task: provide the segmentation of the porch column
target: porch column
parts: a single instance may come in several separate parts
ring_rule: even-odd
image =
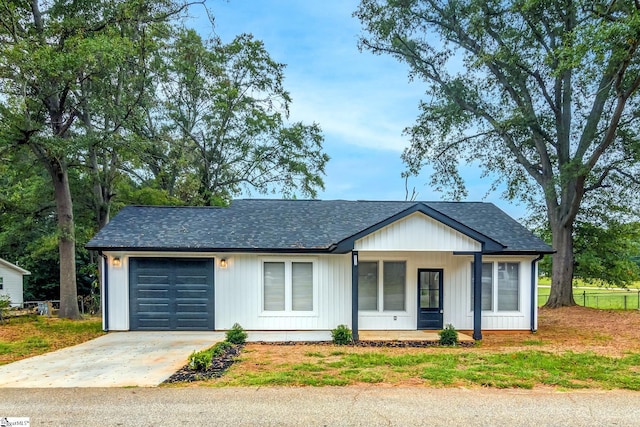
[[[473,334],[473,340],[482,340],[481,325],[482,303],[482,252],[474,252],[474,287],[473,291],[474,295],[474,314],[473,321],[474,325]]]
[[[358,328],[358,251],[352,251],[352,319],[351,323],[352,335],[354,341],[357,341],[359,339]]]

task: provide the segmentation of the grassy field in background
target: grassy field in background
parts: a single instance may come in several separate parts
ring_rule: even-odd
[[[634,282],[628,289],[599,287],[599,286],[587,283],[579,279],[574,279],[574,298],[577,304],[588,307],[603,309],[640,309],[640,282]],[[538,306],[542,306],[547,301],[550,291],[550,278],[546,277],[539,278],[538,299]]]

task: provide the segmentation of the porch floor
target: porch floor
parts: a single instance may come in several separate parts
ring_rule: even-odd
[[[359,330],[359,341],[420,341],[437,342],[440,338],[437,330]],[[475,342],[471,336],[458,332],[458,338],[459,342]]]

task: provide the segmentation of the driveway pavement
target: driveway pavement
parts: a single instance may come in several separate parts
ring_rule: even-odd
[[[595,391],[561,392],[549,390],[435,389],[422,387],[332,387],[184,388],[33,389],[0,389],[0,417],[29,417],[32,425],[71,426],[162,426],[166,425],[217,426],[418,426],[554,426],[638,426],[640,421],[639,392]]]
[[[0,388],[87,387],[117,387],[134,386],[145,387],[156,386],[184,365],[191,352],[204,349],[225,338],[223,332],[144,332],[113,332],[82,344],[0,366]]]

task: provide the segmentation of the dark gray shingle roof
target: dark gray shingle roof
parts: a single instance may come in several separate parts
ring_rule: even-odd
[[[437,215],[439,220],[455,227],[461,224],[477,233],[476,238],[486,236],[486,240],[500,243],[504,252],[550,252],[551,248],[493,204],[476,202],[412,202],[321,200],[264,200],[235,200],[228,208],[212,207],[166,207],[132,206],[123,208],[86,246],[91,249],[166,250],[189,251],[218,250],[255,251],[259,250],[292,251],[331,251],[338,244],[367,229],[373,229],[391,217],[415,210],[428,211]]]

